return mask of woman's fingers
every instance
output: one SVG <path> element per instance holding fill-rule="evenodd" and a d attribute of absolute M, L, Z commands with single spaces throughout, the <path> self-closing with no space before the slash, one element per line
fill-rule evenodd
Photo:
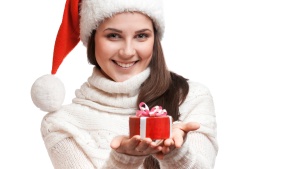
<path fill-rule="evenodd" d="M 140 136 L 135 136 L 130 139 L 126 136 L 119 136 L 115 137 L 112 141 L 110 145 L 112 149 L 118 150 L 120 152 L 126 152 L 132 149 L 135 149 L 136 147 L 140 142 Z"/>
<path fill-rule="evenodd" d="M 169 139 L 164 140 L 164 144 L 162 145 L 167 146 L 168 146 L 168 147 L 172 145 L 174 145 L 174 143 L 173 139 L 169 138 Z"/>
<path fill-rule="evenodd" d="M 117 149 L 121 144 L 121 143 L 125 136 L 118 136 L 116 137 L 112 140 L 112 141 L 110 145 L 112 149 Z"/>
<path fill-rule="evenodd" d="M 183 142 L 183 136 L 179 134 L 177 136 L 176 134 L 173 138 L 174 142 L 174 146 L 177 148 L 180 148 L 182 146 Z"/>
<path fill-rule="evenodd" d="M 148 149 L 151 144 L 152 140 L 150 138 L 146 138 L 142 140 L 140 140 L 140 142 L 136 145 L 135 149 L 140 152 L 143 152 L 147 150 L 145 149 Z"/>
<path fill-rule="evenodd" d="M 118 136 L 113 139 L 111 143 L 111 148 L 117 151 L 117 152 L 132 155 L 147 155 L 156 153 L 162 150 L 162 148 L 161 146 L 157 146 L 150 138 L 141 139 L 141 137 L 137 135 L 129 139 L 127 136 Z"/>
<path fill-rule="evenodd" d="M 176 148 L 180 148 L 182 146 L 184 139 L 185 136 L 188 132 L 196 130 L 200 128 L 200 124 L 196 122 L 187 122 L 189 123 L 185 123 L 177 124 L 179 125 L 175 127 L 173 135 L 174 144 Z"/>
<path fill-rule="evenodd" d="M 200 128 L 200 124 L 196 122 L 189 122 L 187 123 L 183 123 L 180 127 L 180 129 L 186 132 L 192 131 L 196 130 Z"/>

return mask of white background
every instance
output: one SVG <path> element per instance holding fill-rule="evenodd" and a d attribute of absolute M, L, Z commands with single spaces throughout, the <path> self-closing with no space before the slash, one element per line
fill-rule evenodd
<path fill-rule="evenodd" d="M 299 133 L 300 125 L 300 82 L 299 78 L 300 68 L 299 62 L 300 52 L 300 2 L 295 0 L 218 0 L 212 1 L 187 0 L 183 1 L 165 0 L 166 32 L 163 41 L 164 50 L 169 68 L 174 71 L 192 80 L 198 81 L 209 87 L 214 98 L 217 117 L 219 149 L 215 169 L 251 169 L 255 168 L 264 169 L 271 168 L 300 169 L 299 161 L 300 143 Z M 61 21 L 65 0 L 42 1 L 38 0 L 13 0 L 1 2 L 0 19 L 0 70 L 1 84 L 0 151 L 1 160 L 0 168 L 12 168 L 51 169 L 52 165 L 49 159 L 40 134 L 40 122 L 45 113 L 36 108 L 31 101 L 30 92 L 31 86 L 36 79 L 42 75 L 50 73 L 54 40 Z M 65 103 L 69 103 L 74 96 L 74 90 L 79 87 L 91 73 L 91 66 L 87 64 L 84 46 L 80 43 L 66 58 L 58 71 L 57 75 L 64 83 L 67 90 Z"/>

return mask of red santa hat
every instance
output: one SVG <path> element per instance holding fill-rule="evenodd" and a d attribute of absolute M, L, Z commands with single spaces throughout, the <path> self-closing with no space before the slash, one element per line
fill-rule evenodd
<path fill-rule="evenodd" d="M 58 110 L 63 103 L 65 95 L 65 91 L 63 83 L 55 75 L 59 67 L 62 63 L 64 59 L 76 46 L 81 41 L 85 47 L 87 46 L 88 40 L 93 30 L 97 28 L 101 22 L 117 13 L 126 12 L 140 12 L 148 16 L 152 19 L 160 39 L 162 39 L 164 31 L 163 7 L 162 0 L 67 0 L 65 6 L 62 22 L 58 31 L 54 47 L 52 67 L 51 73 L 38 78 L 33 84 L 31 90 L 31 97 L 34 104 L 43 111 L 50 112 Z"/>

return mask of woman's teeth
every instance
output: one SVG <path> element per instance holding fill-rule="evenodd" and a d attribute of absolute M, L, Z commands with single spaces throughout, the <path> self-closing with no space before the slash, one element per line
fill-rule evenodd
<path fill-rule="evenodd" d="M 127 63 L 116 62 L 117 64 L 118 65 L 122 67 L 123 68 L 127 68 L 132 66 L 132 64 L 133 66 L 135 62 Z"/>

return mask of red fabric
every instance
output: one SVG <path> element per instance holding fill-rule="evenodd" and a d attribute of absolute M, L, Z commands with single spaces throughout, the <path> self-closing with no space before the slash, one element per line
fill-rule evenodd
<path fill-rule="evenodd" d="M 54 74 L 56 73 L 59 67 L 63 60 L 73 49 L 78 43 L 80 41 L 79 14 L 79 6 L 80 0 L 67 0 L 65 6 L 62 22 L 58 31 L 54 47 L 52 69 L 51 73 Z"/>
<path fill-rule="evenodd" d="M 161 117 L 147 117 L 146 120 L 146 137 L 154 140 L 159 139 L 166 139 L 170 137 L 171 128 L 170 127 L 170 120 L 168 116 L 165 116 Z M 135 135 L 140 135 L 140 117 L 130 117 L 129 119 L 130 137 L 131 137 Z"/>

